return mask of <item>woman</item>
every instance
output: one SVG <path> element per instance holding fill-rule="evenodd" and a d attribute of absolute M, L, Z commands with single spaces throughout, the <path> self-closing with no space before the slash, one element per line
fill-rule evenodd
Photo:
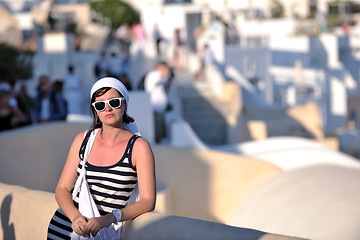
<path fill-rule="evenodd" d="M 84 138 L 84 132 L 77 135 L 70 149 L 69 154 L 55 191 L 55 197 L 62 211 L 67 216 L 68 230 L 62 238 L 69 239 L 72 231 L 83 237 L 95 236 L 102 229 L 114 223 L 133 219 L 139 215 L 154 210 L 156 196 L 155 181 L 154 159 L 150 145 L 146 140 L 136 135 L 137 129 L 133 119 L 127 115 L 127 108 L 129 100 L 128 93 L 125 87 L 117 78 L 104 78 L 97 81 L 91 89 L 91 111 L 93 118 L 93 124 L 92 131 L 96 132 L 92 147 L 85 166 L 87 179 L 91 193 L 101 216 L 89 219 L 81 214 L 77 207 L 78 197 L 73 201 L 71 192 L 74 187 L 81 164 L 79 156 L 79 150 Z M 137 182 L 139 188 L 140 200 L 130 205 L 126 204 Z M 56 233 L 52 233 L 49 226 L 48 238 L 55 237 Z"/>

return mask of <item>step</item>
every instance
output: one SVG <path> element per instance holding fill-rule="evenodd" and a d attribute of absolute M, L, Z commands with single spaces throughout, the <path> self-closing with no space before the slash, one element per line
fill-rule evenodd
<path fill-rule="evenodd" d="M 226 144 L 227 138 L 227 123 L 225 117 L 231 112 L 230 106 L 225 103 L 219 101 L 215 96 L 211 87 L 208 82 L 195 81 L 190 84 L 182 84 L 178 85 L 178 96 L 181 98 L 182 114 L 184 118 L 190 125 L 197 136 L 205 143 L 211 145 L 221 145 Z"/>
<path fill-rule="evenodd" d="M 215 124 L 203 122 L 204 123 L 192 124 L 190 122 L 190 125 L 194 131 L 201 140 L 207 144 L 214 145 L 222 145 L 226 143 L 226 125 L 222 124 Z"/>
<path fill-rule="evenodd" d="M 216 100 L 212 99 L 206 99 L 198 97 L 194 97 L 190 98 L 184 98 L 182 101 L 183 111 L 184 115 L 190 114 L 194 112 L 201 112 L 201 113 L 205 112 L 211 115 L 209 117 L 213 115 L 209 113 L 213 113 L 216 117 L 216 115 L 224 116 L 223 117 L 227 116 L 232 113 L 230 112 L 232 111 L 231 106 L 225 103 L 221 103 Z"/>
<path fill-rule="evenodd" d="M 202 96 L 205 98 L 209 97 L 213 97 L 213 91 L 211 87 L 208 83 L 194 83 L 192 84 L 188 84 L 179 86 L 179 92 L 180 92 L 182 97 L 186 98 L 191 97 L 189 98 L 194 97 Z"/>
<path fill-rule="evenodd" d="M 216 145 L 221 145 L 226 143 L 226 134 L 227 124 L 225 119 L 223 115 L 213 106 L 207 100 L 200 97 L 193 97 L 189 99 L 183 99 L 182 109 L 184 118 L 190 125 L 194 131 L 201 140 L 207 144 Z"/>

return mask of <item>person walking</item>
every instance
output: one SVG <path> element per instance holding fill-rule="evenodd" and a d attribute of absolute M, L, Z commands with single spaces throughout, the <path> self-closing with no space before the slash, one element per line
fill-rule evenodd
<path fill-rule="evenodd" d="M 206 42 L 203 47 L 200 53 L 200 67 L 198 71 L 195 76 L 195 79 L 198 80 L 205 80 L 205 73 L 206 67 L 212 64 L 213 64 L 214 60 L 213 53 L 209 45 Z"/>
<path fill-rule="evenodd" d="M 173 65 L 174 65 L 176 69 L 181 70 L 182 68 L 182 60 L 183 62 L 182 55 L 182 47 L 184 43 L 182 38 L 181 31 L 180 29 L 175 29 L 173 39 L 174 54 L 173 57 Z"/>
<path fill-rule="evenodd" d="M 163 57 L 162 56 L 161 49 L 161 43 L 164 39 L 157 25 L 155 25 L 153 31 L 153 36 L 155 44 L 156 51 L 158 59 L 159 58 Z"/>

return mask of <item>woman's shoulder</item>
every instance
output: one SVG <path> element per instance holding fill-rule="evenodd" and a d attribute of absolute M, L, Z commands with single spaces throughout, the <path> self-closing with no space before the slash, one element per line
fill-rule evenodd
<path fill-rule="evenodd" d="M 74 143 L 76 142 L 77 143 L 81 143 L 83 140 L 85 136 L 88 131 L 84 131 L 79 133 L 75 136 Z"/>
<path fill-rule="evenodd" d="M 134 149 L 140 150 L 143 149 L 151 149 L 150 143 L 144 138 L 140 136 L 138 137 L 137 138 L 134 144 Z"/>
<path fill-rule="evenodd" d="M 152 161 L 154 160 L 154 156 L 152 151 L 150 143 L 145 139 L 141 137 L 138 137 L 133 146 L 133 163 L 135 168 L 138 164 L 146 163 L 144 162 Z"/>
<path fill-rule="evenodd" d="M 84 131 L 85 132 L 81 132 L 76 135 L 73 141 L 71 146 L 71 150 L 70 151 L 74 154 L 79 151 L 81 145 L 84 138 L 86 132 Z"/>
<path fill-rule="evenodd" d="M 80 132 L 79 132 L 76 137 L 77 138 L 84 138 L 89 131 L 90 131 L 92 130 L 88 130 Z"/>

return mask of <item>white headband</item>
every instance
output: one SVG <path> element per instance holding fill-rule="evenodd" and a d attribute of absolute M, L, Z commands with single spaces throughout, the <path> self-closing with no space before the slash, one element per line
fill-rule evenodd
<path fill-rule="evenodd" d="M 94 93 L 98 90 L 102 88 L 108 87 L 113 88 L 117 90 L 122 94 L 125 99 L 127 106 L 129 106 L 129 96 L 128 91 L 124 85 L 121 81 L 115 78 L 110 77 L 106 77 L 99 80 L 92 86 L 90 95 L 90 99 L 91 99 Z M 136 121 L 125 124 L 124 123 L 125 128 L 134 134 L 141 136 L 141 135 L 138 130 L 136 123 L 135 124 L 135 122 Z"/>
<path fill-rule="evenodd" d="M 92 86 L 90 95 L 90 99 L 91 99 L 94 93 L 98 90 L 105 87 L 110 87 L 115 89 L 119 91 L 123 96 L 124 97 L 127 104 L 127 106 L 129 102 L 129 98 L 128 91 L 124 85 L 121 81 L 115 78 L 110 77 L 106 77 L 99 80 Z"/>

